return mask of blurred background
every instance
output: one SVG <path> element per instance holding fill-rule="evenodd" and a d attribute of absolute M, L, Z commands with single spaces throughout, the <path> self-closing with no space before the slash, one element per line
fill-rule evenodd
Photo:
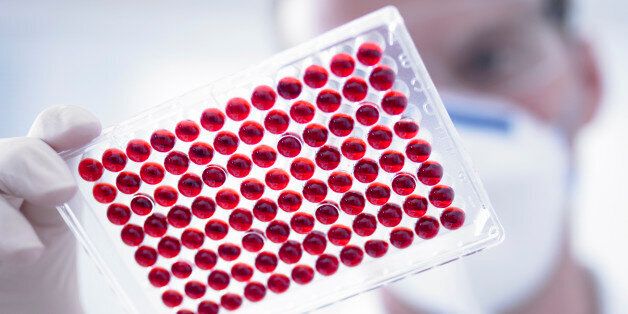
<path fill-rule="evenodd" d="M 104 126 L 110 126 L 155 105 L 263 60 L 279 50 L 278 35 L 273 13 L 273 2 L 264 0 L 198 1 L 175 2 L 169 1 L 14 1 L 0 0 L 0 137 L 24 136 L 38 112 L 50 105 L 71 104 L 84 106 L 101 118 Z M 590 260 L 619 291 L 628 291 L 628 272 L 624 271 L 628 263 L 628 207 L 625 201 L 625 180 L 628 176 L 628 126 L 628 89 L 625 85 L 628 80 L 628 2 L 620 0 L 581 0 L 575 2 L 575 23 L 592 43 L 601 65 L 604 84 L 603 104 L 597 117 L 579 136 L 577 146 L 579 178 L 574 209 L 569 215 L 572 225 L 574 251 L 581 259 Z M 85 257 L 81 256 L 81 282 L 90 289 L 82 289 L 88 313 L 115 313 L 115 301 Z M 376 313 L 380 307 L 374 305 L 372 292 L 351 303 Z"/>

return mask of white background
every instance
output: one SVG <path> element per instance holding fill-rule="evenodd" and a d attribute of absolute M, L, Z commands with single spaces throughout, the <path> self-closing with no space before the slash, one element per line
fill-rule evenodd
<path fill-rule="evenodd" d="M 188 1 L 184 3 L 147 1 L 0 1 L 0 137 L 20 136 L 26 133 L 31 122 L 40 110 L 52 104 L 79 104 L 92 110 L 107 126 L 213 80 L 261 61 L 276 51 L 271 1 Z M 606 280 L 619 291 L 628 291 L 628 244 L 628 207 L 625 199 L 628 174 L 628 89 L 626 85 L 628 78 L 628 3 L 620 0 L 584 0 L 578 3 L 577 22 L 594 44 L 601 63 L 606 86 L 604 103 L 598 118 L 582 133 L 578 147 L 580 181 L 573 214 L 574 246 L 579 256 L 592 262 L 606 275 Z M 92 266 L 81 255 L 81 280 L 89 289 L 81 288 L 89 313 L 116 313 L 116 303 Z M 378 312 L 378 307 L 372 307 L 375 296 L 371 293 L 351 302 L 353 311 L 360 307 L 371 312 Z"/>

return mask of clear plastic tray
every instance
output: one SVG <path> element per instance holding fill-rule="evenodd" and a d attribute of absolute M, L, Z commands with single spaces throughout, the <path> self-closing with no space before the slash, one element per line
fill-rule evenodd
<path fill-rule="evenodd" d="M 61 154 L 79 182 L 79 191 L 73 199 L 59 207 L 59 211 L 131 313 L 173 313 L 183 309 L 209 313 L 216 309 L 223 313 L 241 303 L 237 311 L 256 313 L 304 312 L 327 305 L 381 285 L 476 252 L 501 241 L 503 232 L 479 179 L 472 166 L 397 10 L 392 7 L 386 7 L 284 52 L 257 66 L 184 95 L 110 128 L 86 147 Z M 173 212 L 167 198 L 158 197 L 162 205 L 155 202 L 155 189 L 162 186 L 178 187 L 182 174 L 165 173 L 163 180 L 157 184 L 136 181 L 141 167 L 150 161 L 163 165 L 168 152 L 179 151 L 186 159 L 191 143 L 205 142 L 214 149 L 211 162 L 197 158 L 188 162 L 187 171 L 179 153 L 168 162 L 171 171 L 190 173 L 187 192 L 178 191 L 177 210 Z M 239 194 L 239 220 L 228 221 L 236 209 L 225 209 L 217 205 L 211 217 L 195 212 L 186 220 L 197 192 L 194 188 L 209 164 L 221 167 L 226 175 L 225 184 L 215 189 L 202 182 L 200 195 L 215 200 L 219 190 L 229 188 Z M 273 219 L 273 205 L 254 209 L 260 182 L 264 185 L 269 169 L 282 169 L 289 175 L 289 184 L 281 191 L 265 186 L 262 197 L 276 202 L 284 189 L 307 194 L 297 212 L 288 212 L 279 207 Z M 253 90 L 263 84 L 280 91 L 271 109 L 257 109 L 271 104 L 258 97 L 243 122 L 231 119 L 242 114 L 240 103 L 235 100 L 221 130 L 207 131 L 211 119 L 201 121 L 202 113 L 210 107 L 225 113 L 225 105 L 234 97 L 241 97 L 250 104 Z M 256 146 L 267 145 L 277 152 L 278 141 L 285 136 L 298 139 L 302 147 L 298 157 L 286 157 L 279 152 L 273 165 L 265 169 L 254 162 L 248 175 L 238 179 L 238 171 L 246 171 L 246 158 L 229 160 L 235 153 L 250 157 Z M 177 123 L 191 119 L 191 128 L 180 129 L 173 147 L 169 146 L 168 137 L 156 137 L 147 160 L 116 163 L 116 155 L 103 157 L 104 152 L 113 148 L 126 153 L 129 140 L 139 139 L 150 143 L 155 130 L 168 130 L 174 134 Z M 228 155 L 228 136 L 216 146 L 213 140 L 219 132 L 228 131 L 238 136 L 239 128 L 244 121 L 257 122 L 265 131 L 260 143 L 249 145 L 241 137 L 236 152 Z M 376 180 L 382 185 L 371 185 L 372 163 L 363 160 L 354 174 L 356 163 L 342 147 L 348 137 L 367 146 L 363 159 L 371 159 L 378 167 Z M 343 196 L 341 180 L 329 185 L 329 174 L 339 171 L 339 179 L 352 179 L 351 191 L 369 196 L 362 211 L 348 205 L 357 199 Z M 310 181 L 296 179 L 290 171 L 295 158 L 310 159 L 316 168 Z M 177 254 L 176 243 L 160 239 L 168 236 L 179 240 L 186 228 L 201 231 L 202 247 L 196 249 L 193 241 L 186 240 Z M 203 233 L 209 220 L 226 222 L 229 230 L 224 239 L 214 240 Z M 262 272 L 255 261 L 261 251 L 278 257 L 277 267 L 271 272 Z M 95 185 L 110 184 L 116 191 L 115 200 L 96 201 L 93 193 Z M 315 108 L 313 121 L 297 124 L 294 117 L 307 120 L 307 104 L 293 117 L 290 108 L 297 101 L 310 102 Z M 218 253 L 216 265 L 209 269 L 212 263 L 199 267 L 194 257 L 201 248 Z M 256 253 L 243 248 L 242 238 L 251 232 L 264 240 L 264 247 Z M 129 208 L 132 198 L 144 195 L 151 201 L 152 211 L 147 214 Z M 275 278 L 288 278 L 289 288 L 283 293 L 272 292 L 267 282 L 272 273 Z M 342 224 L 353 233 L 344 247 L 340 237 L 329 237 L 328 230 Z M 175 277 L 171 267 L 177 261 L 186 261 L 193 271 L 187 278 Z M 253 270 L 252 277 L 246 281 L 246 270 L 235 280 L 230 271 L 237 262 L 249 265 Z M 323 67 L 329 78 L 325 81 L 315 75 L 305 80 L 304 74 L 311 64 Z M 357 114 L 367 101 L 380 113 L 375 125 L 368 126 L 368 110 Z M 164 280 L 149 281 L 149 271 L 159 267 L 165 269 L 170 278 L 163 288 Z M 343 97 L 337 110 L 333 92 L 317 105 L 318 94 L 325 89 L 334 90 Z M 317 161 L 321 132 L 310 124 L 319 124 L 329 131 L 324 148 Z M 143 239 L 131 232 L 126 234 L 129 246 L 120 239 L 125 224 L 145 233 Z M 426 162 L 421 154 L 421 140 L 428 143 L 432 150 Z M 279 253 L 286 224 L 289 228 L 289 244 Z M 87 158 L 93 158 L 91 167 L 79 173 L 79 164 Z M 154 262 L 151 255 L 161 241 L 171 250 L 160 250 Z M 248 142 L 255 142 L 257 129 L 253 126 L 245 136 Z M 143 247 L 142 263 L 153 265 L 141 267 L 135 257 L 138 247 Z M 225 272 L 230 278 L 229 286 L 219 291 L 221 279 Z M 319 204 L 321 181 L 329 186 L 323 201 Z M 159 237 L 159 223 L 166 216 L 167 232 Z M 258 265 L 267 271 L 274 265 L 272 257 Z M 448 190 L 444 185 L 452 188 L 455 194 L 452 205 L 447 205 Z M 253 215 L 251 228 L 259 231 L 237 231 L 247 229 L 247 211 Z M 266 116 L 273 110 L 282 110 L 286 115 L 274 114 L 268 125 Z M 310 236 L 294 231 L 306 232 L 311 218 L 315 221 Z M 307 170 L 295 166 L 297 177 L 308 176 Z M 324 258 L 320 258 L 320 234 L 325 241 Z M 348 54 L 355 66 L 336 56 L 342 53 Z M 264 299 L 254 302 L 250 300 L 260 296 L 260 287 L 266 288 Z M 301 224 L 291 225 L 291 218 L 299 212 Z M 438 233 L 429 240 L 430 227 L 439 226 Z M 285 77 L 292 77 L 301 83 L 301 91 L 290 81 Z M 206 180 L 216 182 L 216 172 L 208 172 Z M 241 181 L 250 179 L 249 189 L 241 190 Z M 404 207 L 408 193 L 412 193 L 412 206 Z M 99 177 L 98 170 L 105 160 L 108 168 Z M 189 290 L 193 298 L 186 294 L 185 284 L 196 280 Z M 201 132 L 192 142 L 181 141 L 195 137 L 195 124 Z M 419 218 L 425 199 L 429 199 L 424 216 Z M 174 272 L 186 277 L 185 264 Z M 464 212 L 464 223 L 456 229 L 462 215 L 451 206 Z M 347 130 L 347 115 L 354 121 L 353 128 Z M 333 275 L 322 275 L 333 271 L 334 259 L 339 266 Z M 413 122 L 420 127 L 417 135 L 412 132 Z M 223 246 L 219 255 L 218 245 L 231 242 L 234 246 Z M 407 147 L 418 143 L 408 156 Z M 391 89 L 402 94 L 392 98 Z M 240 249 L 238 259 L 229 261 L 234 255 Z M 391 70 L 395 74 L 394 84 L 390 79 Z M 380 60 L 376 47 L 383 49 Z M 395 186 L 393 179 L 404 176 Z M 137 151 L 133 159 L 142 160 Z M 370 236 L 374 219 L 376 228 Z M 167 304 L 162 299 L 165 291 Z"/>

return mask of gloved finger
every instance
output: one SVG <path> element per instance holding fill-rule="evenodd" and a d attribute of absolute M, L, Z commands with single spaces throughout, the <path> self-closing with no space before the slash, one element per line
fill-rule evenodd
<path fill-rule="evenodd" d="M 12 205 L 7 199 L 0 197 L 0 267 L 4 264 L 31 263 L 38 259 L 43 252 L 44 246 L 33 228 L 24 216 L 16 209 Z"/>
<path fill-rule="evenodd" d="M 33 137 L 41 139 L 56 151 L 59 152 L 80 147 L 88 143 L 99 135 L 101 131 L 101 126 L 99 120 L 90 112 L 80 107 L 74 106 L 55 106 L 42 111 L 36 118 L 28 133 L 28 137 Z"/>

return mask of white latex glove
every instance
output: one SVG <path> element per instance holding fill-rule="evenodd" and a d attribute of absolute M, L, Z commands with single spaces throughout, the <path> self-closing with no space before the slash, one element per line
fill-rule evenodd
<path fill-rule="evenodd" d="M 78 107 L 62 106 L 47 109 L 38 116 L 26 137 L 0 139 L 0 313 L 82 313 L 79 296 L 76 267 L 76 241 L 54 206 L 72 198 L 77 189 L 70 171 L 57 152 L 83 146 L 101 133 L 100 123 L 92 114 Z"/>

